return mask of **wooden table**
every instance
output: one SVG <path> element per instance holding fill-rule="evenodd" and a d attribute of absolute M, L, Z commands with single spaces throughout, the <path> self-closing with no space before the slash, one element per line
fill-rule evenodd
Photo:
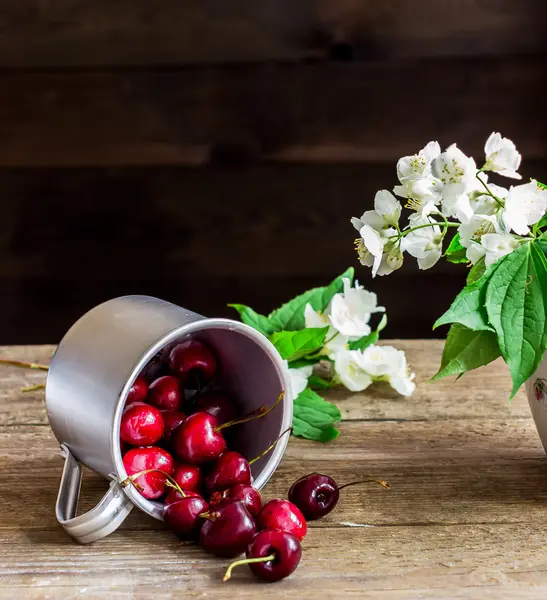
<path fill-rule="evenodd" d="M 2 547 L 0 566 L 0 598 L 10 598 L 144 598 L 198 597 L 219 598 L 336 598 L 347 596 L 395 600 L 424 598 L 509 600 L 547 597 L 547 556 L 545 551 L 547 514 L 547 462 L 522 392 L 510 404 L 507 399 L 511 384 L 504 365 L 499 362 L 454 382 L 426 383 L 438 364 L 442 345 L 440 341 L 397 341 L 417 373 L 418 388 L 411 399 L 399 397 L 382 385 L 358 395 L 335 390 L 327 396 L 339 404 L 344 416 L 339 439 L 327 445 L 292 438 L 282 464 L 265 490 L 266 497 L 282 496 L 296 477 L 315 470 L 331 474 L 340 484 L 372 475 L 386 479 L 392 487 L 389 491 L 376 486 L 351 487 L 344 491 L 338 509 L 319 522 L 311 523 L 300 568 L 290 579 L 271 585 L 258 583 L 242 568 L 228 584 L 221 581 L 227 561 L 206 556 L 196 545 L 182 545 L 157 522 L 135 509 L 117 533 L 90 546 L 79 546 L 66 536 L 55 520 L 54 506 L 62 465 L 57 444 L 48 425 L 42 393 L 20 393 L 21 386 L 43 381 L 44 373 L 4 367 L 0 369 L 0 536 Z M 0 356 L 47 362 L 54 347 L 0 347 Z M 90 508 L 106 490 L 106 481 L 89 472 L 84 479 L 82 509 Z"/>

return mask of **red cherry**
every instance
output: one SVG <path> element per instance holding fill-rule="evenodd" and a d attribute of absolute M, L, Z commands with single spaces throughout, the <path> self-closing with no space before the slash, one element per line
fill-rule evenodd
<path fill-rule="evenodd" d="M 273 499 L 264 505 L 257 518 L 257 524 L 260 529 L 276 529 L 290 533 L 294 535 L 301 541 L 305 536 L 307 532 L 307 523 L 299 508 L 289 501 L 281 499 Z"/>
<path fill-rule="evenodd" d="M 198 400 L 195 405 L 195 412 L 206 412 L 214 416 L 219 424 L 222 424 L 232 420 L 237 416 L 237 411 L 235 406 L 229 398 L 221 392 L 212 391 L 203 394 Z"/>
<path fill-rule="evenodd" d="M 184 496 L 176 489 L 171 488 L 164 500 L 164 507 L 165 507 L 178 501 L 185 497 L 189 496 L 194 497 L 201 497 L 201 495 L 196 492 L 192 490 L 183 490 Z"/>
<path fill-rule="evenodd" d="M 177 411 L 181 405 L 183 398 L 181 390 L 181 381 L 175 377 L 167 375 L 157 379 L 150 385 L 148 402 L 160 409 Z"/>
<path fill-rule="evenodd" d="M 180 460 L 186 463 L 195 464 L 200 464 L 217 459 L 224 451 L 226 447 L 226 443 L 223 435 L 221 431 L 216 431 L 218 424 L 215 418 L 207 413 L 198 412 L 191 415 L 177 428 L 173 435 L 172 444 L 175 453 Z"/>
<path fill-rule="evenodd" d="M 222 454 L 213 465 L 212 469 L 205 479 L 206 488 L 210 492 L 224 490 L 236 484 L 251 484 L 251 472 L 249 462 L 240 454 L 234 451 L 227 451 Z"/>
<path fill-rule="evenodd" d="M 161 412 L 164 420 L 164 430 L 162 440 L 164 443 L 169 444 L 171 440 L 172 436 L 174 432 L 187 417 L 185 413 L 178 411 L 165 410 Z"/>
<path fill-rule="evenodd" d="M 161 412 L 156 408 L 144 403 L 132 403 L 124 409 L 121 420 L 120 429 L 120 436 L 123 441 L 134 446 L 147 446 L 152 445 L 159 441 L 163 434 L 164 426 L 164 422 Z"/>
<path fill-rule="evenodd" d="M 243 552 L 256 533 L 256 524 L 243 503 L 236 501 L 218 507 L 209 513 L 201 527 L 200 536 L 200 544 L 207 551 L 218 556 L 227 557 L 234 557 Z"/>
<path fill-rule="evenodd" d="M 201 471 L 199 467 L 194 465 L 184 465 L 186 464 L 176 466 L 173 478 L 178 485 L 184 490 L 191 490 L 196 491 L 200 489 L 201 483 Z"/>
<path fill-rule="evenodd" d="M 148 383 L 144 377 L 138 376 L 133 383 L 127 395 L 126 405 L 136 402 L 144 402 L 147 398 L 149 387 Z"/>
<path fill-rule="evenodd" d="M 237 565 L 247 564 L 255 575 L 260 579 L 271 582 L 277 581 L 286 577 L 293 573 L 297 567 L 301 559 L 302 552 L 300 543 L 297 537 L 287 532 L 276 530 L 265 530 L 256 534 L 246 550 L 246 559 L 237 561 L 229 566 L 223 581 L 230 579 L 232 569 Z"/>
<path fill-rule="evenodd" d="M 181 379 L 185 385 L 190 385 L 195 388 L 198 389 L 213 378 L 217 370 L 217 360 L 211 349 L 205 344 L 197 340 L 189 340 L 174 347 L 171 351 L 169 361 L 171 372 Z"/>
<path fill-rule="evenodd" d="M 200 496 L 196 494 L 194 495 L 188 495 L 172 503 L 165 505 L 163 515 L 164 521 L 168 529 L 172 531 L 178 536 L 183 539 L 194 539 L 198 537 L 200 528 L 204 520 L 199 516 L 208 511 L 208 503 Z"/>
<path fill-rule="evenodd" d="M 210 499 L 210 504 L 211 508 L 215 508 L 220 505 L 235 500 L 243 502 L 250 514 L 254 517 L 256 517 L 262 508 L 262 500 L 260 492 L 255 488 L 250 485 L 242 484 L 237 484 L 221 492 L 217 492 L 213 493 Z"/>
<path fill-rule="evenodd" d="M 124 467 L 129 476 L 145 471 L 156 469 L 170 476 L 174 470 L 174 461 L 171 455 L 164 449 L 152 446 L 148 447 L 134 448 L 128 451 L 123 458 Z M 156 471 L 142 474 L 134 480 L 138 490 L 146 499 L 156 499 L 161 497 L 165 491 L 166 476 Z"/>

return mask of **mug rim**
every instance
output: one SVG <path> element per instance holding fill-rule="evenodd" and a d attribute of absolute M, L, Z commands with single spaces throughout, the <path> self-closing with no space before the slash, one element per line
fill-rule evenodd
<path fill-rule="evenodd" d="M 281 432 L 292 426 L 293 400 L 289 377 L 283 360 L 271 342 L 261 333 L 249 326 L 241 322 L 225 318 L 205 318 L 178 327 L 160 338 L 143 353 L 133 367 L 127 381 L 119 394 L 111 428 L 111 457 L 116 473 L 111 476 L 123 482 L 128 476 L 123 463 L 119 436 L 121 417 L 130 388 L 143 369 L 155 355 L 183 334 L 188 334 L 211 329 L 227 330 L 242 334 L 253 340 L 269 357 L 275 368 L 285 394 L 281 404 L 283 411 Z M 253 487 L 259 490 L 267 483 L 280 463 L 286 449 L 290 436 L 282 436 L 269 456 L 265 465 L 253 483 Z M 146 499 L 131 484 L 123 488 L 124 493 L 130 498 L 133 503 L 146 513 L 159 520 L 163 520 L 163 512 L 157 502 Z"/>

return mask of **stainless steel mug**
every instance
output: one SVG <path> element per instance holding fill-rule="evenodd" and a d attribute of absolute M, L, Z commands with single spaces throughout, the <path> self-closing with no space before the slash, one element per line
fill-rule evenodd
<path fill-rule="evenodd" d="M 65 460 L 56 507 L 57 519 L 67 533 L 80 543 L 88 543 L 104 537 L 119 527 L 134 505 L 157 519 L 162 519 L 162 504 L 145 499 L 133 486 L 119 486 L 127 476 L 123 463 L 119 441 L 120 420 L 127 394 L 134 380 L 153 357 L 187 338 L 199 339 L 212 347 L 219 358 L 219 384 L 238 401 L 240 411 L 244 413 L 272 404 L 282 391 L 286 392 L 282 403 L 263 418 L 239 426 L 234 448 L 249 458 L 257 456 L 286 429 L 292 424 L 292 397 L 286 369 L 282 359 L 270 342 L 258 332 L 242 323 L 226 319 L 209 319 L 159 299 L 146 296 L 127 296 L 108 301 L 92 309 L 75 323 L 62 340 L 52 360 L 46 384 L 46 402 L 49 421 L 62 450 Z M 76 516 L 82 476 L 82 464 L 112 480 L 108 491 L 99 504 L 85 514 Z M 279 464 L 288 440 L 285 435 L 270 453 L 252 465 L 253 485 L 259 489 L 263 487 Z"/>

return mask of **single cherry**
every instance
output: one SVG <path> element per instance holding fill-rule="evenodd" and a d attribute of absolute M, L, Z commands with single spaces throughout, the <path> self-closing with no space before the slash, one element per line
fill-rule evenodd
<path fill-rule="evenodd" d="M 142 474 L 132 480 L 135 486 L 146 499 L 156 499 L 164 495 L 167 476 L 170 476 L 174 470 L 174 461 L 171 455 L 164 449 L 152 446 L 150 447 L 133 448 L 126 453 L 123 458 L 124 467 L 129 477 L 142 472 Z"/>
<path fill-rule="evenodd" d="M 186 497 L 202 497 L 200 494 L 192 490 L 180 490 L 172 486 L 170 490 L 167 494 L 163 502 L 165 507 Z"/>
<path fill-rule="evenodd" d="M 222 424 L 232 420 L 237 416 L 237 409 L 231 400 L 223 393 L 216 391 L 209 391 L 200 396 L 195 405 L 195 412 L 206 412 L 214 416 L 219 424 Z"/>
<path fill-rule="evenodd" d="M 148 383 L 144 377 L 138 376 L 133 383 L 127 395 L 126 405 L 136 402 L 144 402 L 147 398 L 149 387 Z"/>
<path fill-rule="evenodd" d="M 218 556 L 231 558 L 243 553 L 256 533 L 256 526 L 254 520 L 243 503 L 236 501 L 219 506 L 204 516 L 206 520 L 201 527 L 200 536 L 200 544 L 207 551 Z"/>
<path fill-rule="evenodd" d="M 135 402 L 126 407 L 122 414 L 120 428 L 120 438 L 125 442 L 134 446 L 147 446 L 152 445 L 159 441 L 163 434 L 164 426 L 164 422 L 161 412 L 156 408 L 147 404 Z"/>
<path fill-rule="evenodd" d="M 201 496 L 188 494 L 183 497 L 171 503 L 164 505 L 163 518 L 167 528 L 173 532 L 182 539 L 197 539 L 203 520 L 200 516 L 208 511 L 208 504 Z M 180 495 L 180 492 L 175 492 Z"/>
<path fill-rule="evenodd" d="M 211 470 L 205 479 L 205 484 L 207 489 L 210 493 L 223 490 L 237 484 L 251 484 L 251 472 L 249 462 L 240 454 L 234 451 L 226 451 L 216 461 Z"/>
<path fill-rule="evenodd" d="M 185 386 L 191 387 L 195 389 L 199 389 L 213 378 L 217 371 L 217 360 L 211 349 L 205 344 L 197 340 L 188 340 L 172 348 L 170 353 L 169 360 L 171 372 L 181 379 Z"/>
<path fill-rule="evenodd" d="M 159 409 L 177 411 L 181 406 L 183 398 L 180 380 L 173 376 L 167 375 L 157 379 L 150 384 L 149 391 L 148 402 Z"/>
<path fill-rule="evenodd" d="M 237 484 L 221 492 L 214 492 L 210 499 L 210 506 L 213 508 L 231 501 L 240 501 L 244 503 L 251 516 L 256 517 L 262 508 L 262 498 L 260 492 L 255 488 L 250 485 L 242 484 Z"/>
<path fill-rule="evenodd" d="M 276 530 L 265 530 L 256 534 L 246 550 L 246 559 L 236 561 L 230 565 L 224 577 L 224 581 L 230 579 L 233 568 L 240 565 L 247 564 L 255 575 L 262 580 L 273 582 L 285 578 L 294 572 L 300 562 L 302 553 L 300 542 L 297 537 L 287 532 Z"/>
<path fill-rule="evenodd" d="M 290 533 L 294 535 L 301 541 L 305 536 L 307 532 L 307 524 L 303 515 L 297 506 L 287 500 L 279 499 L 273 499 L 264 505 L 257 518 L 257 524 L 260 529 L 276 529 Z"/>
<path fill-rule="evenodd" d="M 178 411 L 165 410 L 161 412 L 164 420 L 164 430 L 162 440 L 164 443 L 169 444 L 171 440 L 172 436 L 174 432 L 184 421 L 188 417 L 184 412 Z"/>
<path fill-rule="evenodd" d="M 175 482 L 184 490 L 199 491 L 201 484 L 201 471 L 199 466 L 182 464 L 177 466 L 176 467 L 172 477 Z"/>
<path fill-rule="evenodd" d="M 174 431 L 172 438 L 172 446 L 175 453 L 180 460 L 186 463 L 195 464 L 200 464 L 217 459 L 223 453 L 226 448 L 226 442 L 221 431 L 217 430 L 218 424 L 215 417 L 207 413 L 198 412 L 191 415 Z"/>
<path fill-rule="evenodd" d="M 289 491 L 289 500 L 299 508 L 304 516 L 308 520 L 316 520 L 330 513 L 338 503 L 340 490 L 346 487 L 363 483 L 374 482 L 388 489 L 389 485 L 385 481 L 381 480 L 366 480 L 349 483 L 342 486 L 338 486 L 334 479 L 327 475 L 316 473 L 311 473 L 297 480 L 291 487 Z"/>

